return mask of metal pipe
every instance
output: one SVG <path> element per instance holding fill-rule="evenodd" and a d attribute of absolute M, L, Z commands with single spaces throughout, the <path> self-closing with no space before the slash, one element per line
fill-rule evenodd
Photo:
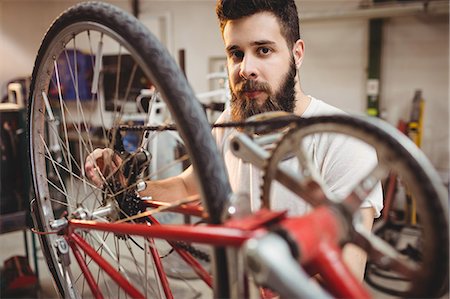
<path fill-rule="evenodd" d="M 128 223 L 103 223 L 92 221 L 88 221 L 72 219 L 68 222 L 72 230 L 77 228 L 84 229 L 89 229 L 116 233 L 121 234 L 126 234 L 143 236 L 153 238 L 159 238 L 171 241 L 179 241 L 202 243 L 217 246 L 241 246 L 247 240 L 258 235 L 263 231 L 244 231 L 240 229 L 229 228 L 227 227 L 210 225 L 206 226 L 190 226 L 168 225 L 161 226 L 155 225 L 153 226 L 139 225 Z"/>

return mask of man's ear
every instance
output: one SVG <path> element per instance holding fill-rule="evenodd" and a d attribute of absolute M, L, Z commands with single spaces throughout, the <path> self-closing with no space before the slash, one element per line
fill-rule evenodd
<path fill-rule="evenodd" d="M 293 47 L 293 55 L 297 70 L 302 64 L 304 55 L 305 47 L 304 41 L 302 39 L 298 39 L 300 40 L 297 40 Z"/>

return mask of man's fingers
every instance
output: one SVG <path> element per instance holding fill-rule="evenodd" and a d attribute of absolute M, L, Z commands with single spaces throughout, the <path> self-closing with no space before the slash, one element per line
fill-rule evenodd
<path fill-rule="evenodd" d="M 118 156 L 120 155 L 114 154 L 113 157 L 113 162 L 116 167 L 119 167 L 122 163 L 122 159 Z"/>
<path fill-rule="evenodd" d="M 113 150 L 109 149 L 105 149 L 102 153 L 103 165 L 102 173 L 106 176 L 111 174 L 117 171 L 122 162 L 121 158 L 116 154 L 115 154 Z"/>
<path fill-rule="evenodd" d="M 85 172 L 88 179 L 98 187 L 102 187 L 104 183 L 104 178 L 115 172 L 122 163 L 122 159 L 117 155 L 116 155 L 112 149 L 108 148 L 96 148 L 92 153 L 87 156 L 85 164 Z"/>
<path fill-rule="evenodd" d="M 85 173 L 87 178 L 95 185 L 100 188 L 103 186 L 103 182 L 101 177 L 100 177 L 99 173 L 95 167 L 91 164 L 86 163 L 85 166 Z"/>
<path fill-rule="evenodd" d="M 96 148 L 92 153 L 87 156 L 85 164 L 85 170 L 87 178 L 98 187 L 102 188 L 103 184 L 103 179 L 99 172 L 102 172 L 102 174 L 105 167 L 105 162 L 107 162 L 107 157 L 111 149 L 106 149 Z"/>

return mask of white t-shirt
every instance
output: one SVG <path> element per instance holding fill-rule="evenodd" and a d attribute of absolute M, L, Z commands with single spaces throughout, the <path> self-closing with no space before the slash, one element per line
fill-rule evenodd
<path fill-rule="evenodd" d="M 307 137 L 303 143 L 304 148 L 313 161 L 329 191 L 334 194 L 337 200 L 342 199 L 352 191 L 353 187 L 373 169 L 377 162 L 376 153 L 372 148 L 356 139 L 340 134 L 315 134 Z M 248 194 L 251 202 L 251 207 L 254 211 L 260 207 L 260 198 L 262 179 L 262 171 L 256 167 L 244 162 L 233 154 L 230 148 L 230 139 L 238 132 L 233 128 L 215 128 L 212 133 L 223 156 L 228 174 L 231 187 L 234 193 Z M 312 209 L 308 204 L 276 181 L 272 186 L 271 199 L 271 209 L 276 210 L 287 210 L 290 215 L 303 215 Z M 343 114 L 344 112 L 320 100 L 311 97 L 311 102 L 301 117 L 308 117 L 338 114 Z M 375 217 L 379 217 L 383 204 L 382 184 L 378 184 L 360 207 L 373 207 L 375 211 Z M 226 109 L 216 122 L 221 123 L 230 121 L 230 110 Z M 297 159 L 293 158 L 282 162 L 295 170 L 299 169 Z"/>

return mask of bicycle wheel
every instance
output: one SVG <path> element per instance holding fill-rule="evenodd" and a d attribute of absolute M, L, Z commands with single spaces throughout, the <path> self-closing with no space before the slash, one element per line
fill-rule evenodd
<path fill-rule="evenodd" d="M 448 289 L 448 264 L 449 260 L 448 245 L 449 240 L 448 219 L 448 197 L 439 177 L 424 154 L 406 137 L 387 124 L 377 119 L 361 118 L 342 115 L 340 116 L 327 116 L 301 120 L 296 128 L 291 130 L 279 140 L 266 164 L 261 192 L 263 205 L 270 207 L 274 187 L 277 182 L 277 172 L 281 167 L 298 165 L 297 173 L 304 188 L 303 193 L 313 206 L 325 203 L 330 196 L 331 185 L 322 175 L 316 159 L 309 156 L 306 146 L 325 140 L 330 143 L 340 141 L 341 146 L 348 142 L 353 142 L 348 138 L 354 138 L 365 143 L 376 151 L 378 158 L 378 163 L 367 168 L 367 174 L 362 177 L 354 177 L 355 186 L 344 194 L 334 195 L 334 201 L 345 201 L 349 194 L 362 200 L 374 189 L 374 182 L 385 179 L 391 171 L 397 174 L 409 188 L 417 204 L 418 224 L 416 228 L 417 233 L 413 238 L 405 239 L 395 247 L 369 232 L 363 233 L 355 227 L 349 241 L 359 246 L 368 252 L 369 263 L 385 273 L 387 278 L 381 285 L 397 288 L 396 295 L 409 298 L 437 297 L 442 295 L 442 290 Z M 416 246 L 421 260 L 413 259 L 402 251 L 408 242 Z M 344 155 L 350 155 L 350 161 L 355 158 L 354 148 Z M 283 177 L 279 180 L 283 184 Z M 353 206 L 358 209 L 359 204 Z"/>
<path fill-rule="evenodd" d="M 205 115 L 183 75 L 167 51 L 151 33 L 135 18 L 112 6 L 104 3 L 83 3 L 69 9 L 56 19 L 45 35 L 35 61 L 30 92 L 29 123 L 30 152 L 35 196 L 34 210 L 36 226 L 40 231 L 50 233 L 41 236 L 41 245 L 61 297 L 90 297 L 87 284 L 72 254 L 68 256 L 59 256 L 55 243 L 61 241 L 61 237 L 53 234 L 59 218 L 66 215 L 95 215 L 101 221 L 109 221 L 138 212 L 118 202 L 118 195 L 124 193 L 119 186 L 106 185 L 103 189 L 96 187 L 85 178 L 84 163 L 86 156 L 97 147 L 105 147 L 128 152 L 127 159 L 132 159 L 155 133 L 141 130 L 134 131 L 126 130 L 127 125 L 157 125 L 150 111 L 162 111 L 149 108 L 147 113 L 139 113 L 135 100 L 143 90 L 154 86 L 171 115 L 163 117 L 175 123 L 194 169 L 198 179 L 201 196 L 210 223 L 220 223 L 221 214 L 230 192 L 226 174 L 212 137 Z M 152 297 L 161 293 L 158 286 L 151 286 L 148 251 L 142 249 L 154 246 L 147 241 L 120 235 L 83 232 L 84 240 L 89 243 L 123 274 L 136 283 L 142 293 Z M 215 296 L 228 296 L 226 260 L 222 249 L 214 249 Z M 122 293 L 90 259 L 83 257 L 107 297 L 121 297 Z M 161 174 L 160 170 L 152 170 L 142 179 L 153 179 L 155 172 Z M 176 163 L 164 166 L 164 171 L 171 167 L 183 169 Z M 136 188 L 134 184 L 122 188 Z M 171 154 L 171 159 L 178 161 L 175 156 Z"/>

